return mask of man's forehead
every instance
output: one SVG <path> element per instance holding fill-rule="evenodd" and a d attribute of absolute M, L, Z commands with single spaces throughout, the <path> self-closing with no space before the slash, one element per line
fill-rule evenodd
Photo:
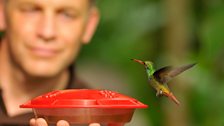
<path fill-rule="evenodd" d="M 89 0 L 3 0 L 7 3 L 18 4 L 26 3 L 35 4 L 43 5 L 54 6 L 58 5 L 57 6 L 61 5 L 62 7 L 62 5 L 77 6 L 84 6 L 89 4 Z"/>

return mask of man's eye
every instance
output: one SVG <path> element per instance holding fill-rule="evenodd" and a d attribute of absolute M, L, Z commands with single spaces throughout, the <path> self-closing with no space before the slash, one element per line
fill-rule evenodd
<path fill-rule="evenodd" d="M 21 7 L 21 11 L 24 12 L 37 12 L 41 9 L 37 7 L 25 6 L 26 7 Z"/>
<path fill-rule="evenodd" d="M 60 12 L 60 16 L 61 15 L 66 18 L 73 19 L 77 17 L 78 15 L 78 14 L 71 12 L 62 12 L 64 11 Z"/>

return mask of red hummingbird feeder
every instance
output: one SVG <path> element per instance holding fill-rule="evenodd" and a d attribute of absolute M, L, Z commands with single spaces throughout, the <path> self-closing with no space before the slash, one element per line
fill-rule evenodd
<path fill-rule="evenodd" d="M 50 124 L 54 124 L 60 120 L 67 120 L 70 124 L 79 125 L 85 125 L 91 123 L 99 123 L 103 125 L 110 126 L 123 126 L 127 123 L 131 121 L 133 115 L 136 108 L 147 108 L 148 106 L 131 97 L 123 95 L 119 93 L 108 90 L 83 89 L 82 89 L 71 89 L 67 90 L 61 90 L 50 92 L 41 96 L 39 96 L 28 102 L 19 106 L 22 108 L 32 108 L 36 118 L 43 118 Z"/>

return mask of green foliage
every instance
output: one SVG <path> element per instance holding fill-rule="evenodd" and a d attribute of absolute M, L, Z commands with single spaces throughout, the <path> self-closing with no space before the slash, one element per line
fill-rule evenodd
<path fill-rule="evenodd" d="M 147 84 L 147 80 L 144 69 L 130 60 L 132 58 L 136 58 L 144 60 L 152 60 L 158 65 L 167 65 L 164 59 L 167 55 L 164 49 L 169 47 L 164 47 L 163 33 L 165 29 L 166 23 L 164 13 L 165 9 L 161 0 L 117 0 L 109 1 L 103 0 L 98 2 L 98 5 L 101 11 L 101 22 L 92 42 L 84 47 L 80 57 L 81 62 L 87 60 L 94 60 L 98 62 L 102 62 L 108 64 L 115 69 L 119 69 L 129 77 L 129 88 L 134 89 L 134 96 L 141 101 L 147 104 L 151 107 L 145 111 L 147 117 L 153 126 L 165 125 L 164 112 L 161 107 L 161 100 L 155 97 L 155 93 Z M 189 106 L 188 110 L 192 121 L 190 124 L 197 126 L 220 126 L 224 125 L 224 106 L 224 57 L 224 37 L 223 33 L 224 29 L 224 3 L 220 0 L 209 1 L 203 0 L 198 1 L 193 1 L 190 8 L 191 8 L 189 18 L 191 18 L 190 35 L 192 36 L 190 40 L 191 44 L 190 50 L 191 58 L 187 57 L 184 59 L 198 62 L 198 64 L 191 73 L 188 81 L 190 82 L 192 86 L 187 103 Z"/>

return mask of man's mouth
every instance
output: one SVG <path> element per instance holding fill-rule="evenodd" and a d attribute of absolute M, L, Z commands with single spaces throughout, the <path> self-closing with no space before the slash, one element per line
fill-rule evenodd
<path fill-rule="evenodd" d="M 39 57 L 49 58 L 55 56 L 56 55 L 58 51 L 53 49 L 44 48 L 38 47 L 32 47 L 31 50 L 31 52 L 35 55 Z"/>

